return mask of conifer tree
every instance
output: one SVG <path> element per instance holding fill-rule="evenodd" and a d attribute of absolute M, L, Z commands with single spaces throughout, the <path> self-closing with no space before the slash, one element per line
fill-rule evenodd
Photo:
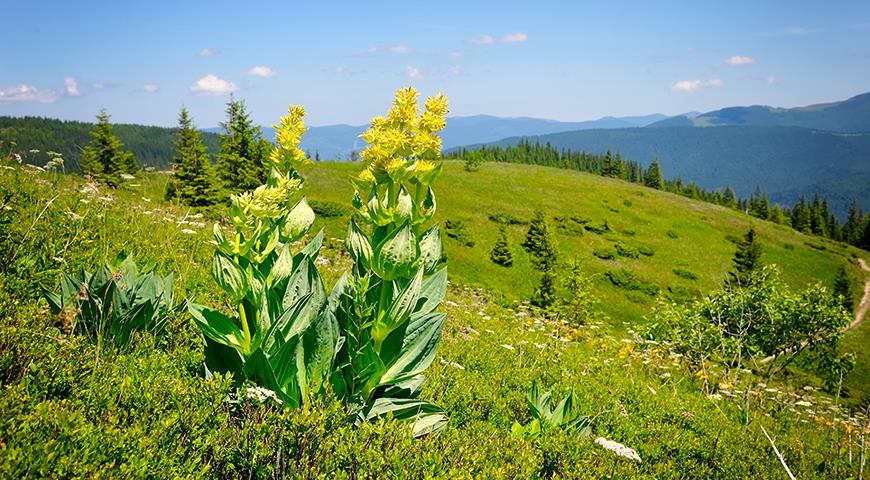
<path fill-rule="evenodd" d="M 854 311 L 854 301 L 852 294 L 851 283 L 845 266 L 841 265 L 837 275 L 834 280 L 833 295 L 841 298 L 841 304 L 845 310 L 851 313 Z"/>
<path fill-rule="evenodd" d="M 263 138 L 261 128 L 255 125 L 247 112 L 243 101 L 231 98 L 226 109 L 227 121 L 221 124 L 225 132 L 220 135 L 221 143 L 221 149 L 218 155 L 218 166 L 221 178 L 226 189 L 232 193 L 254 189 L 265 182 L 266 173 L 263 166 L 270 149 L 270 143 Z"/>
<path fill-rule="evenodd" d="M 738 285 L 745 285 L 750 282 L 752 273 L 761 268 L 762 264 L 761 261 L 762 249 L 761 244 L 757 241 L 757 237 L 754 228 L 750 228 L 740 243 L 733 259 L 734 269 L 730 274 L 732 282 Z"/>
<path fill-rule="evenodd" d="M 536 211 L 530 223 L 526 239 L 522 245 L 530 253 L 533 267 L 542 272 L 541 281 L 532 298 L 532 303 L 541 307 L 549 307 L 556 300 L 556 271 L 557 253 L 548 222 L 542 211 Z"/>
<path fill-rule="evenodd" d="M 500 227 L 499 237 L 490 254 L 490 259 L 495 263 L 502 266 L 509 267 L 513 265 L 513 256 L 508 243 L 507 233 L 504 227 Z"/>
<path fill-rule="evenodd" d="M 615 178 L 626 178 L 626 173 L 625 164 L 618 152 L 615 158 L 608 149 L 602 162 L 601 171 L 601 175 L 603 176 Z"/>
<path fill-rule="evenodd" d="M 850 207 L 847 220 L 842 229 L 842 237 L 844 241 L 851 244 L 855 244 L 858 240 L 862 232 L 863 220 L 863 216 L 860 205 L 857 200 L 854 200 Z"/>
<path fill-rule="evenodd" d="M 549 225 L 542 211 L 537 210 L 534 214 L 529 226 L 525 240 L 521 245 L 532 255 L 532 263 L 535 268 L 541 271 L 545 271 L 550 266 L 555 265 L 557 254 L 554 242 Z"/>
<path fill-rule="evenodd" d="M 760 186 L 758 186 L 750 199 L 748 213 L 752 216 L 763 219 L 767 219 L 769 216 L 769 203 L 767 195 Z"/>
<path fill-rule="evenodd" d="M 575 259 L 569 266 L 569 270 L 561 285 L 566 289 L 567 296 L 556 301 L 555 309 L 561 319 L 575 325 L 579 325 L 583 324 L 593 316 L 592 307 L 596 300 L 594 295 L 591 281 L 584 271 L 579 261 Z"/>
<path fill-rule="evenodd" d="M 805 198 L 801 197 L 799 201 L 795 205 L 792 210 L 792 228 L 803 233 L 810 233 L 811 229 L 811 210 L 807 204 Z"/>
<path fill-rule="evenodd" d="M 661 190 L 663 185 L 663 179 L 660 167 L 658 160 L 654 158 L 646 172 L 644 180 L 644 184 L 648 187 L 657 189 Z"/>
<path fill-rule="evenodd" d="M 735 191 L 730 186 L 726 186 L 723 196 L 723 205 L 732 208 L 736 208 L 738 203 Z"/>
<path fill-rule="evenodd" d="M 870 250 L 870 214 L 868 214 L 864 222 L 864 226 L 862 234 L 857 242 L 857 246 L 866 250 Z"/>
<path fill-rule="evenodd" d="M 139 171 L 132 152 L 122 150 L 124 145 L 113 133 L 112 126 L 109 122 L 110 116 L 103 108 L 96 117 L 98 122 L 91 133 L 92 139 L 84 149 L 82 153 L 81 167 L 83 174 L 116 188 L 123 180 L 123 175 L 132 175 Z"/>
<path fill-rule="evenodd" d="M 220 187 L 215 169 L 211 162 L 206 148 L 189 115 L 187 109 L 183 107 L 179 115 L 179 123 L 175 143 L 176 152 L 173 158 L 174 178 L 168 183 L 166 195 L 167 199 L 177 198 L 187 205 L 192 206 L 206 206 L 218 203 L 222 200 Z"/>

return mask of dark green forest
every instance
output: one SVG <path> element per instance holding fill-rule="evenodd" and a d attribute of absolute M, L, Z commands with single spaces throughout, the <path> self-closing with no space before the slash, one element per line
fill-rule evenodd
<path fill-rule="evenodd" d="M 12 149 L 17 152 L 28 152 L 32 150 L 40 150 L 39 154 L 29 154 L 24 157 L 24 161 L 39 165 L 44 164 L 50 159 L 43 153 L 49 151 L 60 153 L 64 159 L 66 171 L 80 171 L 81 153 L 85 146 L 90 140 L 94 124 L 86 122 L 68 121 L 39 117 L 8 117 L 0 116 L 0 145 L 6 150 Z M 176 129 L 170 128 L 129 124 L 114 124 L 113 128 L 115 134 L 134 155 L 135 159 L 142 168 L 152 167 L 159 170 L 170 169 L 170 160 L 175 152 L 173 142 Z M 219 137 L 213 133 L 201 133 L 201 137 L 209 153 L 213 155 L 217 153 L 220 147 Z"/>

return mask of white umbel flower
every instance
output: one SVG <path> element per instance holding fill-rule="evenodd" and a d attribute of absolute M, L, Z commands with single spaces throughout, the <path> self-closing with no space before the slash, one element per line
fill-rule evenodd
<path fill-rule="evenodd" d="M 262 387 L 256 386 L 258 387 L 248 387 L 246 390 L 246 396 L 251 399 L 255 399 L 262 403 L 266 401 L 266 400 L 270 400 L 277 404 L 283 403 L 277 396 L 275 392 L 271 390 Z"/>
<path fill-rule="evenodd" d="M 599 437 L 594 441 L 606 450 L 612 451 L 617 455 L 640 463 L 642 461 L 637 452 L 633 449 L 625 446 L 617 442 L 600 437 Z"/>

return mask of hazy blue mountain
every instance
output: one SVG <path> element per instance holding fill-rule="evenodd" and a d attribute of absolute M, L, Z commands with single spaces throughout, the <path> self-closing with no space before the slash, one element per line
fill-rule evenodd
<path fill-rule="evenodd" d="M 836 213 L 843 215 L 852 200 L 857 198 L 864 207 L 870 206 L 870 134 L 842 134 L 798 127 L 728 126 L 713 128 L 697 128 L 689 125 L 657 128 L 602 129 L 566 132 L 527 137 L 530 141 L 547 142 L 556 147 L 598 153 L 609 149 L 620 152 L 624 157 L 648 164 L 652 158 L 659 158 L 665 178 L 681 177 L 686 181 L 691 181 L 706 189 L 722 188 L 730 184 L 740 196 L 748 197 L 759 184 L 776 200 L 791 201 L 801 194 L 811 195 L 815 191 L 830 198 Z M 521 137 L 511 137 L 494 143 L 503 145 L 516 144 Z"/>
<path fill-rule="evenodd" d="M 622 117 L 604 117 L 596 120 L 577 122 L 566 122 L 528 117 L 500 117 L 485 115 L 450 117 L 442 134 L 442 141 L 445 149 L 471 144 L 491 142 L 507 137 L 518 136 L 540 135 L 565 131 L 641 127 L 668 118 L 660 113 L 650 115 Z M 360 152 L 366 145 L 358 136 L 366 130 L 367 125 L 354 126 L 350 125 L 312 126 L 307 133 L 303 136 L 301 146 L 313 156 L 318 153 L 323 160 L 340 158 L 346 160 L 353 151 Z M 267 127 L 262 129 L 266 138 L 270 139 L 274 138 L 274 129 Z M 221 128 L 211 128 L 204 130 L 210 132 L 220 132 Z"/>
<path fill-rule="evenodd" d="M 870 93 L 864 93 L 843 101 L 792 108 L 780 108 L 765 106 L 730 107 L 702 114 L 693 118 L 686 116 L 695 127 L 748 125 L 757 126 L 795 126 L 836 132 L 853 133 L 870 131 Z M 671 126 L 671 118 L 649 125 L 654 127 Z"/>

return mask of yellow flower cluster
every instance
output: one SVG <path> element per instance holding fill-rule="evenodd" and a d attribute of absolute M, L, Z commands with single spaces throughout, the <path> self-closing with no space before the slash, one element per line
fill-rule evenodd
<path fill-rule="evenodd" d="M 288 115 L 281 118 L 278 124 L 272 126 L 276 131 L 276 144 L 270 152 L 269 159 L 272 169 L 271 176 L 277 176 L 286 175 L 301 166 L 311 162 L 299 146 L 302 135 L 307 131 L 303 119 L 306 113 L 303 107 L 291 105 L 288 110 Z"/>
<path fill-rule="evenodd" d="M 398 89 L 392 108 L 386 116 L 373 118 L 370 128 L 360 136 L 370 145 L 360 154 L 368 166 L 356 180 L 360 183 L 400 183 L 411 178 L 427 186 L 433 179 L 436 168 L 435 161 L 441 158 L 441 140 L 437 132 L 444 128 L 448 111 L 447 99 L 442 93 L 427 99 L 424 112 L 418 115 L 418 92 L 411 87 Z"/>
<path fill-rule="evenodd" d="M 259 222 L 277 220 L 284 216 L 292 205 L 298 199 L 296 194 L 301 188 L 303 182 L 296 169 L 310 162 L 299 146 L 301 138 L 306 129 L 303 119 L 305 112 L 304 107 L 291 105 L 286 116 L 282 117 L 277 125 L 273 125 L 276 131 L 276 145 L 271 149 L 266 167 L 268 170 L 266 183 L 252 191 L 232 196 L 232 208 L 236 222 L 240 226 L 244 225 L 253 230 Z"/>

